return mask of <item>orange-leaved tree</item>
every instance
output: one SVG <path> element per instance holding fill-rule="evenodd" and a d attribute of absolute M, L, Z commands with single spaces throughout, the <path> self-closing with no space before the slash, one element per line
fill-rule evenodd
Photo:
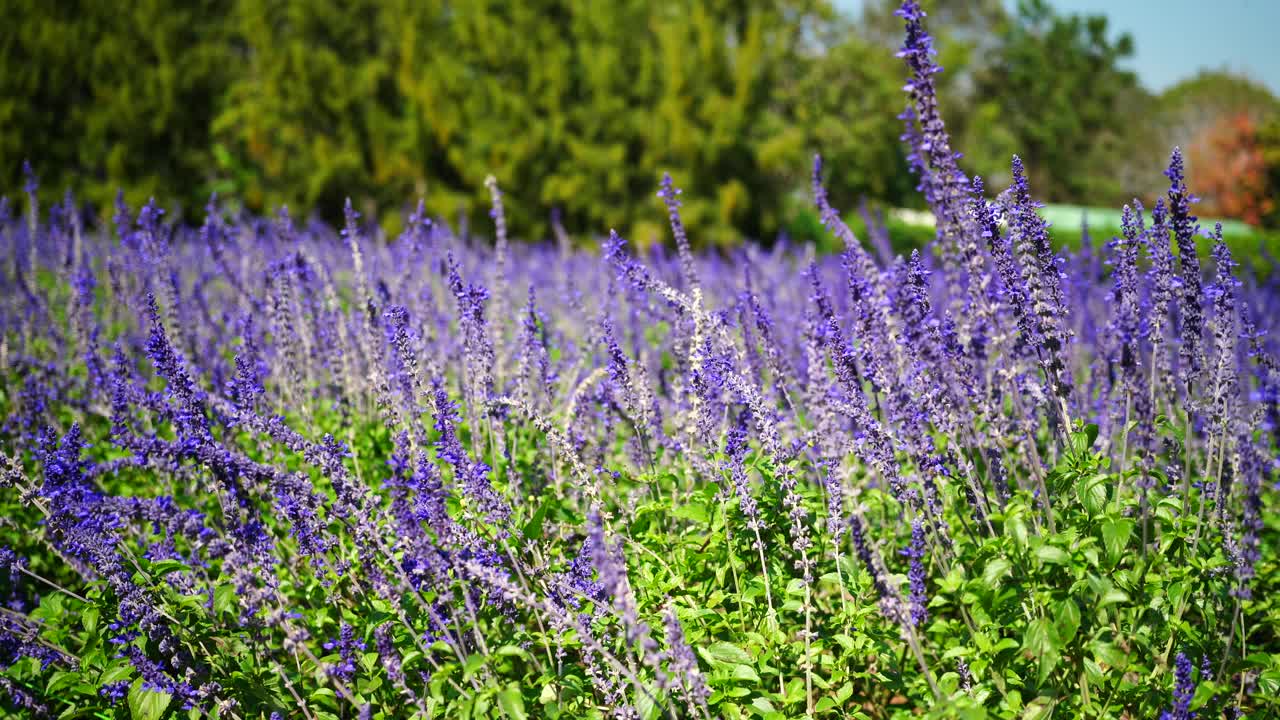
<path fill-rule="evenodd" d="M 1191 184 L 1201 198 L 1206 213 L 1242 220 L 1253 225 L 1260 225 L 1275 209 L 1275 199 L 1256 123 L 1247 113 L 1235 113 L 1224 116 L 1201 132 L 1189 149 Z"/>

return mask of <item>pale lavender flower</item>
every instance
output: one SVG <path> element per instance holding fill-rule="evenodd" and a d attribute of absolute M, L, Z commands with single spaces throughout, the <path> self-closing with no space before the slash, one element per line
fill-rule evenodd
<path fill-rule="evenodd" d="M 1048 381 L 1055 394 L 1064 399 L 1070 395 L 1072 384 L 1065 358 L 1069 333 L 1066 327 L 1066 308 L 1058 257 L 1054 253 L 1047 230 L 1048 225 L 1038 214 L 1040 204 L 1031 199 L 1028 183 L 1020 158 L 1014 156 L 1013 163 L 1012 205 L 1009 209 L 1010 232 L 1020 260 L 1025 270 L 1024 278 L 1034 314 L 1038 335 L 1031 342 Z"/>
<path fill-rule="evenodd" d="M 681 205 L 678 197 L 682 192 L 679 188 L 675 187 L 671 176 L 664 172 L 661 187 L 657 196 L 663 200 L 667 209 L 670 223 L 676 243 L 684 289 L 688 293 L 698 286 L 698 279 L 689 240 L 679 212 Z"/>
<path fill-rule="evenodd" d="M 1252 598 L 1252 584 L 1255 577 L 1257 564 L 1261 557 L 1261 543 L 1260 536 L 1264 528 L 1262 496 L 1262 482 L 1267 466 L 1266 460 L 1258 451 L 1250 434 L 1244 433 L 1236 439 L 1235 473 L 1243 498 L 1243 511 L 1240 520 L 1241 535 L 1236 552 L 1232 558 L 1237 586 L 1232 593 L 1242 599 Z"/>
<path fill-rule="evenodd" d="M 678 686 L 686 699 L 705 708 L 707 701 L 711 694 L 698 664 L 697 658 L 685 637 L 684 631 L 675 612 L 674 604 L 668 600 L 663 615 L 671 674 L 677 679 Z"/>
<path fill-rule="evenodd" d="M 855 552 L 871 577 L 879 598 L 882 614 L 892 623 L 904 626 L 911 618 L 904 608 L 899 592 L 890 582 L 882 561 L 866 536 L 866 524 L 860 513 L 854 513 L 849 520 L 849 526 Z"/>
<path fill-rule="evenodd" d="M 1215 364 L 1212 381 L 1212 392 L 1207 409 L 1209 430 L 1225 437 L 1231 433 L 1227 425 L 1236 405 L 1239 386 L 1237 343 L 1240 333 L 1237 309 L 1237 293 L 1241 283 L 1235 278 L 1234 269 L 1236 264 L 1228 247 L 1222 237 L 1222 225 L 1218 223 L 1214 234 L 1216 241 L 1212 252 L 1216 270 L 1215 281 L 1205 289 L 1213 309 L 1211 324 L 1214 340 Z"/>

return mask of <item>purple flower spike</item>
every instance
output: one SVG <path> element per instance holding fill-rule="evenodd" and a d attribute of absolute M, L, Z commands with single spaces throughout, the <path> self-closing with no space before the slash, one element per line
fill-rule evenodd
<path fill-rule="evenodd" d="M 1050 387 L 1057 396 L 1065 400 L 1071 393 L 1072 385 L 1066 362 L 1066 348 L 1070 333 L 1067 329 L 1067 312 L 1062 285 L 1063 281 L 1058 259 L 1052 247 L 1047 224 L 1038 214 L 1040 204 L 1032 199 L 1021 159 L 1015 156 L 1012 163 L 1013 181 L 1009 222 L 1011 237 L 1024 271 L 1024 278 L 1033 310 L 1035 334 L 1026 339 L 1038 358 Z"/>
<path fill-rule="evenodd" d="M 1185 182 L 1183 161 L 1180 149 L 1175 147 L 1165 174 L 1171 183 L 1168 191 L 1169 209 L 1169 223 L 1178 252 L 1178 277 L 1180 288 L 1178 309 L 1181 316 L 1179 356 L 1179 369 L 1190 407 L 1194 412 L 1198 407 L 1194 395 L 1200 384 L 1200 377 L 1205 367 L 1205 353 L 1203 345 L 1204 319 L 1202 281 L 1195 240 L 1199 227 L 1189 207 L 1197 199 L 1189 193 Z"/>
<path fill-rule="evenodd" d="M 901 552 L 909 559 L 909 571 L 908 576 L 910 589 L 909 604 L 911 624 L 918 628 L 928 619 L 926 573 L 922 560 L 926 555 L 926 544 L 924 523 L 921 517 L 916 517 L 912 522 L 912 535 L 910 545 Z"/>
<path fill-rule="evenodd" d="M 663 615 L 671 674 L 678 679 L 679 687 L 687 699 L 704 707 L 711 693 L 699 668 L 697 658 L 692 649 L 688 644 L 682 627 L 676 614 L 674 606 L 669 601 Z"/>
<path fill-rule="evenodd" d="M 959 154 L 952 149 L 950 138 L 939 110 L 933 76 L 943 70 L 934 60 L 937 52 L 929 35 L 923 25 L 924 12 L 915 0 L 906 0 L 894 14 L 904 20 L 906 33 L 905 42 L 897 54 L 907 65 L 910 76 L 904 88 L 911 104 L 901 116 L 906 126 L 903 138 L 908 144 L 911 154 L 910 163 L 920 176 L 920 188 L 938 220 L 938 236 L 942 258 L 950 276 L 959 277 L 962 263 L 969 265 L 965 257 L 973 252 L 973 248 L 966 248 L 965 238 L 972 235 L 970 219 L 964 208 L 969 200 L 969 181 L 957 164 Z"/>
<path fill-rule="evenodd" d="M 1160 720 L 1190 720 L 1195 716 L 1190 711 L 1190 705 L 1195 693 L 1195 682 L 1193 676 L 1193 667 L 1190 659 L 1180 651 L 1175 658 L 1175 672 L 1172 707 L 1161 714 Z"/>

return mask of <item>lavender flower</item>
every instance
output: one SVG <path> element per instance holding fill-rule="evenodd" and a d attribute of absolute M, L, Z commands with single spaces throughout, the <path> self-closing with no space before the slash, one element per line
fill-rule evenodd
<path fill-rule="evenodd" d="M 912 537 L 909 546 L 901 552 L 909 559 L 909 571 L 908 576 L 910 588 L 909 604 L 911 625 L 919 627 L 928 619 L 926 577 L 926 572 L 922 561 L 926 554 L 925 528 L 921 517 L 915 517 L 912 522 Z"/>
<path fill-rule="evenodd" d="M 485 308 L 490 293 L 482 286 L 463 283 L 458 265 L 451 252 L 448 257 L 448 283 L 456 302 L 459 330 L 462 335 L 465 385 L 468 404 L 473 411 L 478 411 L 481 405 L 493 395 L 495 385 L 494 376 L 495 351 L 489 332 Z"/>
<path fill-rule="evenodd" d="M 495 225 L 495 245 L 493 286 L 497 292 L 495 300 L 496 310 L 496 315 L 501 318 L 505 318 L 506 311 L 505 296 L 502 291 L 507 286 L 507 261 L 509 252 L 506 221 L 502 198 L 502 193 L 498 186 L 496 178 L 491 175 L 485 178 L 485 184 L 490 193 L 491 203 L 490 216 L 493 220 Z"/>
<path fill-rule="evenodd" d="M 22 168 L 24 179 L 23 191 L 28 195 L 28 227 L 29 231 L 27 239 L 31 260 L 35 261 L 37 243 L 36 238 L 39 216 L 39 204 L 37 192 L 39 185 L 39 181 L 29 160 L 24 160 Z M 34 273 L 36 269 L 34 264 L 29 264 L 28 272 Z"/>
<path fill-rule="evenodd" d="M 994 489 L 997 497 L 1002 505 L 1010 499 L 1010 488 L 1008 480 L 1008 473 L 999 450 L 989 447 L 986 451 L 986 462 L 988 470 L 988 478 Z"/>
<path fill-rule="evenodd" d="M 1052 249 L 1046 223 L 1036 211 L 1040 204 L 1032 200 L 1021 160 L 1015 155 L 1013 163 L 1012 205 L 1010 209 L 1010 231 L 1020 260 L 1026 271 L 1024 277 L 1035 316 L 1037 335 L 1028 340 L 1039 358 L 1046 377 L 1055 394 L 1064 401 L 1070 395 L 1072 382 L 1068 374 L 1065 356 L 1069 332 L 1065 327 L 1066 309 L 1058 260 Z"/>
<path fill-rule="evenodd" d="M 394 643 L 394 638 L 392 634 L 392 627 L 388 622 L 374 628 L 375 644 L 380 660 L 390 682 L 403 693 L 410 693 L 406 685 L 402 664 L 402 658 Z"/>
<path fill-rule="evenodd" d="M 1169 242 L 1168 213 L 1163 199 L 1157 199 L 1152 211 L 1152 224 L 1147 236 L 1147 253 L 1151 263 L 1149 274 L 1150 313 L 1145 328 L 1145 336 L 1150 343 L 1154 370 L 1153 379 L 1166 378 L 1172 379 L 1174 370 L 1168 337 L 1171 322 L 1170 313 L 1177 308 L 1173 303 L 1180 282 L 1174 271 L 1174 261 Z M 1176 388 L 1168 379 L 1163 385 L 1161 396 L 1168 398 Z"/>
<path fill-rule="evenodd" d="M 365 643 L 354 636 L 354 627 L 344 621 L 340 624 L 339 637 L 328 641 L 323 645 L 324 649 L 332 651 L 337 650 L 339 658 L 337 662 L 328 666 L 325 671 L 331 676 L 348 683 L 354 678 L 356 671 L 356 651 L 365 649 Z"/>
<path fill-rule="evenodd" d="M 834 547 L 839 547 L 846 528 L 846 523 L 844 507 L 844 489 L 843 484 L 833 471 L 829 464 L 824 463 L 822 469 L 822 481 L 827 501 L 827 528 Z"/>
<path fill-rule="evenodd" d="M 618 344 L 614 334 L 612 323 L 606 318 L 603 324 L 602 333 L 606 347 L 607 365 L 612 393 L 621 401 L 621 409 L 633 423 L 637 433 L 643 435 L 648 427 L 647 413 L 649 405 L 639 388 L 639 384 L 632 377 L 631 363 Z M 636 371 L 643 372 L 642 368 L 636 367 Z"/>
<path fill-rule="evenodd" d="M 521 398 L 536 408 L 548 401 L 553 393 L 556 374 L 551 364 L 548 334 L 546 330 L 547 323 L 538 310 L 534 284 L 529 285 L 527 303 L 521 317 L 519 343 L 519 365 L 517 373 Z"/>
<path fill-rule="evenodd" d="M 746 520 L 747 527 L 758 534 L 764 527 L 759 513 L 758 505 L 754 497 L 744 465 L 745 456 L 748 450 L 748 427 L 751 417 L 748 410 L 740 416 L 739 420 L 726 435 L 724 450 L 725 459 L 723 466 L 729 473 L 734 492 L 738 500 L 739 508 Z"/>
<path fill-rule="evenodd" d="M 1214 233 L 1216 240 L 1213 252 L 1216 270 L 1215 281 L 1205 291 L 1213 306 L 1212 324 L 1216 362 L 1212 382 L 1213 392 L 1208 406 L 1209 426 L 1213 432 L 1226 437 L 1229 433 L 1227 426 L 1237 397 L 1239 382 L 1237 367 L 1237 341 L 1240 335 L 1237 307 L 1237 289 L 1241 284 L 1234 276 L 1235 262 L 1228 247 L 1222 237 L 1222 225 L 1218 223 Z"/>
<path fill-rule="evenodd" d="M 126 698 L 130 689 L 130 685 L 129 681 L 118 681 L 103 685 L 99 690 L 99 695 L 108 702 L 109 705 L 115 706 Z"/>
<path fill-rule="evenodd" d="M 1117 397 L 1112 406 L 1112 425 L 1123 428 L 1132 420 L 1136 420 L 1134 446 L 1145 453 L 1150 452 L 1151 438 L 1154 432 L 1151 402 L 1146 371 L 1142 369 L 1140 346 L 1143 324 L 1142 313 L 1143 309 L 1138 280 L 1138 254 L 1144 235 L 1141 204 L 1134 200 L 1134 208 L 1126 205 L 1122 212 L 1122 236 L 1113 240 L 1113 280 L 1110 298 L 1113 310 L 1107 334 L 1110 338 L 1109 361 L 1118 367 L 1122 397 Z M 1121 439 L 1127 449 L 1128 436 Z"/>
<path fill-rule="evenodd" d="M 1122 237 L 1115 240 L 1111 245 L 1114 251 L 1111 299 L 1114 312 L 1108 333 L 1114 337 L 1115 348 L 1112 361 L 1118 364 L 1128 380 L 1138 366 L 1137 343 L 1139 326 L 1139 305 L 1137 279 L 1137 252 L 1143 231 L 1140 205 L 1135 201 L 1138 212 L 1126 204 L 1122 212 Z"/>
<path fill-rule="evenodd" d="M 1018 329 L 1022 346 L 1034 350 L 1040 342 L 1040 332 L 1033 313 L 1022 270 L 1015 259 L 1009 239 L 1000 232 L 994 207 L 984 199 L 982 179 L 976 176 L 972 182 L 972 199 L 971 212 L 980 234 L 987 241 L 987 248 L 993 260 L 1001 284 L 999 295 L 1012 313 Z"/>
<path fill-rule="evenodd" d="M 1178 275 L 1181 291 L 1179 307 L 1181 325 L 1179 354 L 1181 375 L 1190 409 L 1197 409 L 1194 394 L 1205 365 L 1203 342 L 1204 320 L 1203 315 L 1201 274 L 1194 237 L 1197 233 L 1196 217 L 1190 214 L 1190 205 L 1197 199 L 1189 193 L 1185 184 L 1183 162 L 1180 149 L 1174 148 L 1166 174 L 1171 184 L 1168 193 L 1170 226 L 1178 251 Z"/>
<path fill-rule="evenodd" d="M 67 665 L 68 661 L 61 652 L 39 641 L 39 625 L 28 626 L 8 615 L 0 616 L 0 668 L 7 669 L 23 658 L 30 658 L 40 662 L 41 672 L 56 664 Z"/>
<path fill-rule="evenodd" d="M 1161 720 L 1190 720 L 1194 715 L 1190 711 L 1190 704 L 1193 698 L 1195 690 L 1195 682 L 1193 676 L 1193 668 L 1190 659 L 1180 651 L 1175 658 L 1175 673 L 1173 695 L 1173 702 L 1170 708 L 1161 714 Z"/>
<path fill-rule="evenodd" d="M 962 659 L 957 659 L 956 663 L 957 673 L 959 675 L 961 683 L 961 687 L 967 695 L 972 693 L 972 684 L 973 678 L 968 664 Z"/>
<path fill-rule="evenodd" d="M 699 668 L 697 658 L 687 643 L 683 629 L 676 614 L 673 603 L 668 599 L 663 615 L 671 674 L 678 679 L 678 685 L 683 695 L 690 701 L 704 708 L 711 694 L 704 677 Z"/>
<path fill-rule="evenodd" d="M 889 582 L 888 575 L 879 556 L 866 537 L 866 522 L 860 513 L 856 512 L 849 519 L 850 532 L 855 552 L 871 577 L 880 601 L 881 612 L 891 623 L 903 625 L 911 619 L 910 615 L 904 610 L 901 598 L 896 588 Z"/>
<path fill-rule="evenodd" d="M 907 129 L 904 135 L 912 153 L 912 166 L 921 175 L 920 188 L 938 220 L 938 235 L 943 259 L 950 275 L 958 275 L 961 263 L 972 249 L 961 247 L 965 237 L 971 234 L 964 206 L 967 200 L 968 180 L 956 164 L 959 154 L 952 150 L 948 133 L 939 111 L 933 75 L 943 71 L 934 61 L 935 51 L 931 38 L 923 27 L 924 12 L 915 0 L 905 0 L 895 14 L 905 21 L 906 38 L 897 56 L 904 59 L 910 73 L 909 81 L 904 87 L 912 104 L 901 116 Z"/>
<path fill-rule="evenodd" d="M 193 437 L 207 435 L 209 428 L 201 393 L 188 371 L 185 361 L 169 341 L 154 295 L 147 293 L 147 311 L 151 327 L 146 349 L 158 374 L 166 380 L 168 393 L 174 403 L 173 419 L 179 431 Z"/>
<path fill-rule="evenodd" d="M 826 191 L 821 182 L 821 157 L 815 154 L 812 177 L 813 191 L 823 224 L 843 242 L 842 265 L 846 272 L 847 283 L 857 325 L 854 335 L 859 345 L 856 355 L 865 375 L 880 389 L 889 387 L 888 367 L 892 365 L 891 352 L 884 346 L 890 334 L 884 311 L 888 303 L 874 262 L 828 200 Z"/>
<path fill-rule="evenodd" d="M 31 717 L 47 717 L 49 713 L 49 707 L 43 703 L 33 694 L 23 687 L 6 677 L 0 675 L 0 696 L 8 698 L 10 706 L 27 711 Z"/>
<path fill-rule="evenodd" d="M 1234 464 L 1243 499 L 1243 511 L 1240 520 L 1241 537 L 1238 546 L 1238 550 L 1233 556 L 1234 575 L 1238 583 L 1232 594 L 1242 599 L 1252 598 L 1251 584 L 1256 574 L 1256 566 L 1261 557 L 1260 535 L 1264 527 L 1262 512 L 1262 482 L 1266 464 L 1248 434 L 1244 434 L 1236 440 L 1236 456 Z"/>
<path fill-rule="evenodd" d="M 605 595 L 610 599 L 625 631 L 627 643 L 635 650 L 642 660 L 656 670 L 657 648 L 648 625 L 639 616 L 639 610 L 630 586 L 624 557 L 620 547 L 610 544 L 606 538 L 603 521 L 598 508 L 594 507 L 588 513 L 587 524 L 588 538 L 591 545 L 592 561 Z"/>
<path fill-rule="evenodd" d="M 563 601 L 576 610 L 581 608 L 581 598 L 585 598 L 594 604 L 596 613 L 604 611 L 604 603 L 609 599 L 604 585 L 595 579 L 596 537 L 590 532 L 583 542 L 577 554 L 572 560 L 566 572 L 561 574 L 560 579 L 565 587 L 575 593 L 566 597 L 557 591 L 552 596 Z"/>
<path fill-rule="evenodd" d="M 456 405 L 450 400 L 442 382 L 437 378 L 433 383 L 432 395 L 435 415 L 435 428 L 439 436 L 436 445 L 437 456 L 453 467 L 456 480 L 468 498 L 472 501 L 488 521 L 504 532 L 511 510 L 508 504 L 493 487 L 489 477 L 491 467 L 482 461 L 472 459 L 461 443 L 457 431 L 458 414 Z"/>
<path fill-rule="evenodd" d="M 676 242 L 684 288 L 686 292 L 693 292 L 698 286 L 698 280 L 689 240 L 679 212 L 681 204 L 678 198 L 682 191 L 674 185 L 670 174 L 664 173 L 661 188 L 657 194 L 665 203 L 668 213 L 670 223 Z"/>

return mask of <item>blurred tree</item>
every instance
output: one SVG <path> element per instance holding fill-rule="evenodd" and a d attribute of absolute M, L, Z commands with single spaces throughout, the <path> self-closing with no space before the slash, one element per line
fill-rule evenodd
<path fill-rule="evenodd" d="M 340 210 L 342 193 L 361 193 L 364 206 L 383 215 L 421 193 L 436 213 L 482 215 L 487 203 L 482 178 L 493 172 L 507 192 L 506 207 L 518 235 L 541 234 L 548 207 L 562 207 L 568 224 L 591 231 L 657 229 L 662 217 L 652 199 L 661 173 L 668 170 L 685 189 L 685 218 L 701 240 L 727 243 L 743 233 L 757 236 L 781 223 L 782 196 L 771 139 L 783 131 L 774 90 L 782 77 L 797 75 L 807 28 L 830 15 L 824 3 L 801 0 L 742 0 L 710 2 L 547 0 L 526 3 L 336 2 L 329 0 L 240 0 L 232 16 L 247 47 L 248 69 L 235 83 L 214 128 L 233 156 L 249 168 L 248 199 L 259 207 L 294 201 L 332 215 Z"/>
<path fill-rule="evenodd" d="M 1267 180 L 1267 190 L 1273 201 L 1271 211 L 1263 215 L 1260 222 L 1264 227 L 1275 229 L 1280 228 L 1280 117 L 1274 117 L 1259 126 L 1257 137 L 1261 157 Z"/>
<path fill-rule="evenodd" d="M 515 4 L 487 0 L 139 0 L 119 6 L 76 0 L 55 3 L 13 0 L 6 9 L 12 28 L 0 37 L 0 171 L 15 185 L 22 158 L 33 159 L 50 199 L 68 185 L 101 207 L 123 186 L 135 204 L 154 194 L 164 202 L 199 207 L 212 189 L 221 190 L 261 212 L 283 203 L 337 220 L 345 195 L 390 230 L 417 196 L 449 221 L 465 216 L 487 233 L 485 175 L 498 176 L 516 236 L 542 237 L 548 210 L 559 207 L 569 228 L 595 234 L 614 226 L 639 243 L 666 237 L 663 214 L 654 192 L 665 170 L 685 189 L 684 212 L 695 242 L 724 244 L 746 236 L 767 239 L 807 205 L 807 169 L 814 150 L 828 157 L 832 198 L 848 207 L 863 196 L 896 204 L 918 204 L 899 141 L 903 69 L 893 55 L 903 34 L 895 0 L 870 2 L 856 26 L 834 13 L 828 0 L 532 0 Z M 1260 108 L 1275 99 L 1249 82 L 1209 73 L 1154 101 L 1120 65 L 1132 49 L 1127 37 L 1111 38 L 1103 18 L 1055 14 L 1043 0 L 1025 0 L 1012 15 L 1002 0 L 925 0 L 946 72 L 937 77 L 944 116 L 968 171 L 983 175 L 994 188 L 1008 181 L 1009 156 L 1023 154 L 1041 198 L 1112 203 L 1159 174 L 1132 159 L 1144 153 L 1164 158 L 1172 137 L 1187 145 L 1195 128 L 1243 103 Z M 1133 118 L 1163 117 L 1160 134 Z M 1263 139 L 1264 115 L 1250 115 Z"/>
<path fill-rule="evenodd" d="M 808 176 L 813 151 L 823 153 L 828 175 L 825 182 L 834 202 L 851 206 L 866 196 L 897 205 L 918 203 L 914 188 L 916 179 L 910 175 L 899 138 L 903 125 L 895 116 L 903 103 L 901 62 L 842 23 L 832 23 L 813 55 L 801 66 L 798 76 L 781 84 L 776 96 L 783 112 L 783 129 L 766 141 L 762 154 L 773 173 L 785 178 L 789 186 L 803 189 L 801 205 L 809 207 Z"/>
<path fill-rule="evenodd" d="M 226 152 L 219 160 L 225 166 L 230 156 L 246 185 L 237 189 L 247 204 L 257 210 L 284 203 L 319 209 L 332 219 L 340 215 L 345 194 L 366 210 L 377 208 L 376 187 L 407 200 L 410 194 L 388 165 L 394 161 L 389 142 L 396 134 L 398 104 L 389 54 L 396 45 L 379 27 L 380 4 L 369 0 L 245 0 L 235 3 L 229 23 L 245 50 L 245 69 L 233 82 L 211 126 Z"/>
<path fill-rule="evenodd" d="M 1187 157 L 1192 190 L 1201 195 L 1225 191 L 1220 182 L 1228 177 L 1232 167 L 1239 171 L 1241 159 L 1253 153 L 1241 153 L 1243 148 L 1257 145 L 1257 130 L 1271 119 L 1280 117 L 1280 102 L 1265 86 L 1246 77 L 1228 71 L 1203 71 L 1195 76 L 1174 85 L 1159 96 L 1148 132 L 1166 150 L 1174 146 L 1195 149 Z M 1129 158 L 1129 163 L 1143 163 L 1142 173 L 1148 177 L 1148 192 L 1153 195 L 1160 192 L 1160 162 Z M 1244 197 L 1261 191 L 1255 188 L 1244 192 Z M 1199 186 L 1200 181 L 1211 182 L 1212 188 Z"/>
<path fill-rule="evenodd" d="M 1195 190 L 1207 214 L 1242 220 L 1256 226 L 1275 210 L 1275 201 L 1256 127 L 1249 115 L 1244 112 L 1221 117 L 1192 141 L 1188 151 L 1189 186 Z"/>
<path fill-rule="evenodd" d="M 1119 66 L 1132 52 L 1132 42 L 1126 34 L 1111 40 L 1104 16 L 1059 15 L 1043 0 L 1021 0 L 1012 15 L 1001 0 L 926 0 L 922 2 L 939 51 L 938 62 L 945 70 L 935 77 L 945 121 L 967 172 L 983 176 L 993 188 L 1009 183 L 1011 155 L 1021 154 L 1039 196 L 1051 200 L 1083 202 L 1109 200 L 1121 192 L 1109 168 L 1133 124 L 1124 111 L 1149 101 L 1134 75 Z M 899 4 L 896 0 L 879 0 L 863 10 L 860 32 L 875 43 L 896 49 L 901 42 L 901 20 L 892 14 Z"/>
<path fill-rule="evenodd" d="M 1264 85 L 1249 78 L 1229 71 L 1202 71 L 1193 77 L 1179 82 L 1162 93 L 1159 98 L 1160 123 L 1169 140 L 1177 144 L 1186 144 L 1210 126 L 1218 124 L 1224 115 L 1244 115 L 1255 123 L 1280 113 L 1280 101 Z"/>
<path fill-rule="evenodd" d="M 30 158 L 42 179 L 41 192 L 51 199 L 70 186 L 81 190 L 81 198 L 105 206 L 121 187 L 136 204 L 151 195 L 202 206 L 211 165 L 211 143 L 208 123 L 238 65 L 238 55 L 219 20 L 221 3 L 214 0 L 140 0 L 119 5 L 81 0 L 50 2 L 16 0 L 6 4 L 5 19 L 9 26 L 0 38 L 0 166 L 8 178 L 16 178 L 23 158 Z"/>
<path fill-rule="evenodd" d="M 1125 127 L 1133 123 L 1118 110 L 1126 100 L 1143 94 L 1134 74 L 1120 67 L 1120 62 L 1132 54 L 1134 45 L 1127 34 L 1111 40 L 1105 16 L 1057 15 L 1044 0 L 1020 0 L 1015 17 L 1003 33 L 991 60 L 975 70 L 974 95 L 994 104 L 997 111 L 986 115 L 1008 130 L 1040 196 L 1049 201 L 1083 201 L 1111 197 L 1125 190 L 1113 185 L 1103 169 L 1110 155 L 1119 150 Z"/>

